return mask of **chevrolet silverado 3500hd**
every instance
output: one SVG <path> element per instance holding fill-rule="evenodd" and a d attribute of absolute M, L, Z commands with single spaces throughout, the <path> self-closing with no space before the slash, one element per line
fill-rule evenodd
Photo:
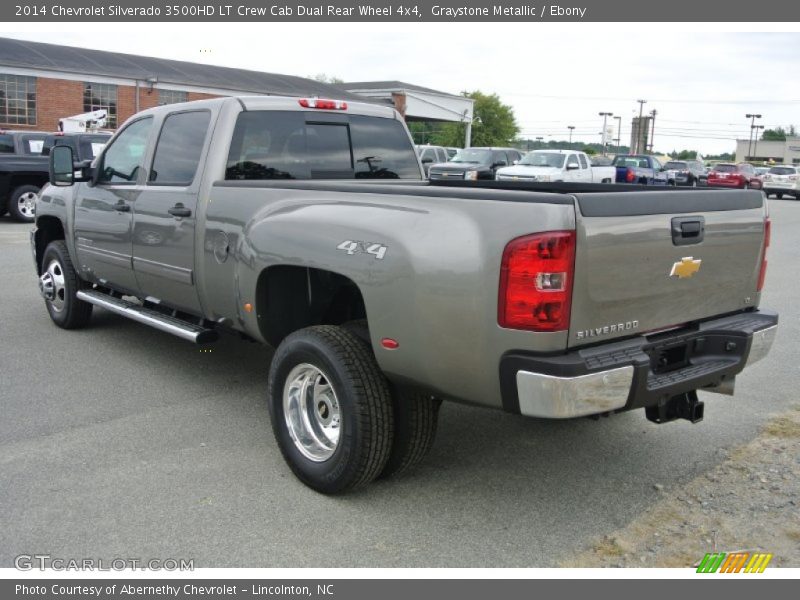
<path fill-rule="evenodd" d="M 427 182 L 402 118 L 390 107 L 313 98 L 239 97 L 170 105 L 142 111 L 126 122 L 90 166 L 75 164 L 69 146 L 52 148 L 49 185 L 40 194 L 31 241 L 41 293 L 53 323 L 64 329 L 86 327 L 96 306 L 201 344 L 212 342 L 221 330 L 231 330 L 276 348 L 269 370 L 267 397 L 274 434 L 288 465 L 303 482 L 322 493 L 337 493 L 408 468 L 423 458 L 433 442 L 440 400 L 451 399 L 533 417 L 563 419 L 643 408 L 652 422 L 703 418 L 696 389 L 732 394 L 735 376 L 768 353 L 777 327 L 777 315 L 759 308 L 769 237 L 767 207 L 761 191 L 650 189 L 633 185 L 499 182 Z"/>

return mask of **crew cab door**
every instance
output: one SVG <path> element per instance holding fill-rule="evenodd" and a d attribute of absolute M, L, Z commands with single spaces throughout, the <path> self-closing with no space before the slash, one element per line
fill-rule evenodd
<path fill-rule="evenodd" d="M 105 150 L 97 165 L 98 173 L 94 184 L 80 184 L 76 189 L 74 226 L 75 242 L 79 268 L 86 278 L 121 291 L 136 294 L 138 289 L 132 266 L 132 225 L 133 207 L 143 188 L 143 164 L 153 126 L 153 117 L 144 117 L 128 124 Z"/>
<path fill-rule="evenodd" d="M 172 307 L 199 314 L 201 310 L 195 283 L 194 262 L 197 202 L 201 160 L 213 113 L 209 109 L 176 111 L 167 115 L 162 121 L 146 183 L 135 204 L 133 228 L 133 268 L 142 295 L 156 298 Z"/>

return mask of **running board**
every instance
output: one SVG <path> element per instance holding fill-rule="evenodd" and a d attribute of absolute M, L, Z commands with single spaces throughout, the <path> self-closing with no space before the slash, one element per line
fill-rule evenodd
<path fill-rule="evenodd" d="M 76 297 L 81 300 L 165 332 L 195 343 L 202 344 L 213 342 L 218 339 L 218 332 L 213 329 L 208 329 L 136 304 L 95 290 L 79 290 Z"/>

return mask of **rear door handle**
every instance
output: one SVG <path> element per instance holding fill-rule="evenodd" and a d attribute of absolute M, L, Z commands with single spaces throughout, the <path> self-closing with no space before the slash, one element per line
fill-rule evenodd
<path fill-rule="evenodd" d="M 119 212 L 130 212 L 130 205 L 121 200 L 118 203 L 113 206 L 114 210 L 118 211 Z"/>
<path fill-rule="evenodd" d="M 168 213 L 175 217 L 187 217 L 191 216 L 192 212 L 189 208 L 187 208 L 181 203 L 176 203 L 172 208 L 168 209 Z"/>

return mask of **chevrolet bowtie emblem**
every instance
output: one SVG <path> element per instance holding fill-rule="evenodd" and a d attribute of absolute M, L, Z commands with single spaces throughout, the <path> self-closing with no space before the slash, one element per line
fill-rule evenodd
<path fill-rule="evenodd" d="M 693 259 L 693 257 L 683 257 L 681 260 L 674 263 L 670 273 L 670 277 L 677 277 L 680 279 L 689 278 L 699 271 L 702 260 L 700 259 Z"/>

